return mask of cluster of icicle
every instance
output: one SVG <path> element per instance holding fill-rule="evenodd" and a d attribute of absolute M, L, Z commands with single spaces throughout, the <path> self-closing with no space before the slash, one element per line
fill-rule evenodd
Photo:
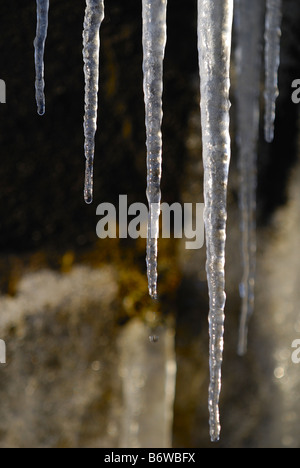
<path fill-rule="evenodd" d="M 229 99 L 231 50 L 233 20 L 235 16 L 237 40 L 236 58 L 237 84 L 236 88 L 237 114 L 237 138 L 239 149 L 241 227 L 244 275 L 240 288 L 242 300 L 242 310 L 238 351 L 241 355 L 246 352 L 248 323 L 254 307 L 256 231 L 255 213 L 256 209 L 256 159 L 259 122 L 259 94 L 262 59 L 263 35 L 265 30 L 265 56 L 266 72 L 265 95 L 265 136 L 269 143 L 274 137 L 275 105 L 278 94 L 278 72 L 280 53 L 280 33 L 282 0 L 225 0 L 198 0 L 198 41 L 201 90 L 201 115 L 203 143 L 205 217 L 207 253 L 207 273 L 210 301 L 209 322 L 210 344 L 210 373 L 209 404 L 211 441 L 218 441 L 220 436 L 220 421 L 219 406 L 224 339 L 225 303 L 225 253 L 227 212 L 226 205 L 228 178 L 231 150 L 229 127 L 230 103 Z M 143 62 L 147 144 L 147 195 L 149 203 L 149 222 L 147 248 L 147 268 L 150 296 L 157 298 L 157 267 L 159 224 L 161 195 L 160 186 L 162 170 L 162 122 L 163 66 L 167 34 L 167 0 L 142 0 L 143 14 Z M 104 16 L 104 0 L 86 0 L 83 39 L 83 48 L 85 83 L 85 110 L 84 125 L 86 168 L 84 198 L 87 203 L 91 203 L 93 198 L 93 167 L 97 124 L 100 46 L 100 29 Z M 45 114 L 44 79 L 44 54 L 48 23 L 49 0 L 37 0 L 37 35 L 35 41 L 36 85 L 36 97 L 39 115 Z"/>

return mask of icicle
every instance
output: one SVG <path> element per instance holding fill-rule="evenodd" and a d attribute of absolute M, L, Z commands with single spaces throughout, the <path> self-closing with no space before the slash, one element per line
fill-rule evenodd
<path fill-rule="evenodd" d="M 240 293 L 242 300 L 242 308 L 239 337 L 238 350 L 238 355 L 244 355 L 247 350 L 248 323 L 254 308 L 254 301 L 256 266 L 256 217 L 257 157 L 257 145 L 259 133 L 259 105 L 262 56 L 264 9 L 264 3 L 260 0 L 237 0 L 236 5 L 237 47 L 236 55 L 237 69 L 236 96 L 237 106 L 237 138 L 239 153 L 240 191 L 239 198 L 241 217 L 243 272 L 243 278 L 240 287 Z"/>
<path fill-rule="evenodd" d="M 84 22 L 83 41 L 84 75 L 85 73 L 85 112 L 84 123 L 85 145 L 86 168 L 85 181 L 84 196 L 86 203 L 90 204 L 93 200 L 93 173 L 95 146 L 95 136 L 97 128 L 98 95 L 99 81 L 99 67 L 100 45 L 100 29 L 104 16 L 104 0 L 86 0 L 86 9 Z"/>
<path fill-rule="evenodd" d="M 146 115 L 147 147 L 147 194 L 149 205 L 148 240 L 147 241 L 147 270 L 149 286 L 149 293 L 155 300 L 157 297 L 157 260 L 158 250 L 157 243 L 159 232 L 159 225 L 161 194 L 160 187 L 162 167 L 162 137 L 161 128 L 163 115 L 162 108 L 163 78 L 163 65 L 167 34 L 166 26 L 167 4 L 167 0 L 143 0 L 143 43 L 144 59 L 143 63 L 144 81 L 144 88 Z"/>
<path fill-rule="evenodd" d="M 282 10 L 282 0 L 267 0 L 266 24 L 265 37 L 265 63 L 266 71 L 265 94 L 265 140 L 270 143 L 274 140 L 274 127 L 276 107 L 276 100 L 279 94 L 278 87 L 278 71 L 280 63 L 280 44 L 281 32 Z"/>
<path fill-rule="evenodd" d="M 220 436 L 220 426 L 219 403 L 221 387 L 221 370 L 223 357 L 225 308 L 225 250 L 227 211 L 226 207 L 227 199 L 227 189 L 230 154 L 229 116 L 230 104 L 229 98 L 230 80 L 230 62 L 233 12 L 233 0 L 198 0 L 198 19 L 199 59 L 201 86 L 201 103 L 204 174 L 205 219 L 207 246 L 207 271 L 210 299 L 209 323 L 210 327 L 210 383 L 209 394 L 210 432 L 212 441 L 218 441 Z"/>
<path fill-rule="evenodd" d="M 45 114 L 45 99 L 44 90 L 45 86 L 44 75 L 44 60 L 45 44 L 47 36 L 48 24 L 49 0 L 37 0 L 37 28 L 36 37 L 34 42 L 35 52 L 35 58 L 36 80 L 35 86 L 36 88 L 36 98 L 38 113 L 41 116 Z"/>

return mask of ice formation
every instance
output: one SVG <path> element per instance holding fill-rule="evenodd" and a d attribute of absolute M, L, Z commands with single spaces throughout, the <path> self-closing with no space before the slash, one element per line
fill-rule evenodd
<path fill-rule="evenodd" d="M 45 97 L 44 90 L 45 86 L 44 75 L 44 60 L 45 44 L 47 36 L 48 24 L 49 0 L 37 0 L 37 26 L 36 37 L 34 42 L 35 52 L 35 58 L 36 80 L 35 86 L 36 88 L 36 98 L 38 114 L 43 116 L 45 113 Z"/>
<path fill-rule="evenodd" d="M 264 3 L 260 0 L 237 0 L 236 5 L 236 25 L 237 35 L 236 68 L 237 79 L 236 87 L 237 125 L 237 138 L 239 154 L 240 189 L 239 198 L 241 217 L 243 277 L 240 287 L 240 293 L 242 300 L 242 307 L 238 348 L 238 352 L 241 356 L 246 353 L 247 347 L 248 323 L 254 308 L 255 279 L 256 267 L 256 217 L 257 157 L 257 145 L 259 133 L 260 101 L 260 82 L 262 66 Z"/>
<path fill-rule="evenodd" d="M 221 370 L 223 355 L 223 349 L 225 295 L 225 251 L 227 211 L 226 207 L 228 178 L 230 158 L 229 112 L 230 108 L 229 94 L 230 84 L 230 67 L 233 9 L 233 0 L 198 0 L 198 21 L 199 61 L 201 88 L 201 113 L 203 146 L 205 219 L 207 246 L 207 272 L 210 300 L 209 324 L 210 338 L 210 383 L 209 394 L 210 432 L 212 441 L 217 441 L 220 436 L 219 402 L 221 386 Z"/>
<path fill-rule="evenodd" d="M 282 11 L 282 0 L 267 0 L 265 39 L 265 67 L 266 71 L 265 86 L 265 140 L 270 143 L 274 140 L 274 127 L 276 108 L 276 100 L 279 94 L 278 87 L 278 71 L 280 63 L 280 43 L 281 33 Z"/>
<path fill-rule="evenodd" d="M 163 65 L 167 35 L 167 0 L 143 0 L 143 48 L 144 58 L 143 63 L 145 104 L 146 114 L 147 152 L 147 196 L 149 204 L 148 238 L 147 243 L 147 270 L 150 296 L 157 299 L 157 267 L 159 224 L 160 212 L 161 192 L 160 187 L 162 168 L 162 134 L 161 130 L 163 114 L 162 107 L 163 79 Z"/>
<path fill-rule="evenodd" d="M 209 322 L 210 344 L 210 380 L 209 395 L 210 433 L 212 441 L 219 440 L 221 427 L 219 405 L 224 341 L 225 301 L 225 251 L 227 212 L 226 204 L 230 154 L 229 112 L 230 69 L 233 11 L 235 6 L 236 29 L 237 33 L 236 68 L 237 137 L 239 153 L 240 185 L 240 199 L 243 263 L 244 274 L 240 289 L 241 296 L 243 300 L 238 352 L 244 355 L 247 345 L 248 322 L 254 307 L 256 237 L 256 170 L 263 37 L 265 24 L 265 62 L 266 66 L 265 99 L 265 134 L 267 141 L 272 141 L 274 134 L 275 106 L 278 90 L 278 73 L 280 50 L 280 31 L 282 0 L 266 0 L 267 7 L 265 16 L 265 1 L 258 0 L 198 0 L 198 43 L 201 90 L 201 110 L 204 174 L 205 219 L 207 251 L 207 273 L 210 301 Z M 161 193 L 160 186 L 162 170 L 162 120 L 163 66 L 167 35 L 167 0 L 142 0 L 143 28 L 143 61 L 147 148 L 147 194 L 149 205 L 149 214 L 147 252 L 147 270 L 150 296 L 157 298 L 157 258 Z M 86 0 L 83 39 L 83 48 L 85 83 L 85 108 L 84 125 L 86 165 L 84 198 L 87 203 L 91 203 L 93 198 L 93 170 L 97 124 L 100 44 L 100 29 L 104 16 L 104 0 Z M 36 96 L 39 114 L 45 114 L 44 77 L 44 54 L 48 23 L 49 0 L 37 0 L 37 33 L 35 41 L 36 87 Z"/>
<path fill-rule="evenodd" d="M 94 165 L 95 143 L 95 136 L 97 128 L 98 95 L 99 81 L 99 77 L 100 37 L 100 29 L 104 16 L 104 0 L 86 0 L 86 9 L 84 22 L 83 41 L 84 75 L 85 73 L 85 111 L 84 124 L 85 146 L 86 168 L 85 176 L 84 199 L 89 205 L 93 200 L 93 175 Z"/>

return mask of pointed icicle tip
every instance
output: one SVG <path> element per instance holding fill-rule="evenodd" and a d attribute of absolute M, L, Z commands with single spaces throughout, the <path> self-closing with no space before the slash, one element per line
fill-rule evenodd
<path fill-rule="evenodd" d="M 43 107 L 38 107 L 38 108 L 37 112 L 39 116 L 44 116 L 46 112 L 45 106 L 41 106 Z"/>
<path fill-rule="evenodd" d="M 104 0 L 86 0 L 86 6 L 84 22 L 83 41 L 84 74 L 85 78 L 85 105 L 84 126 L 86 167 L 84 197 L 85 201 L 88 205 L 93 202 L 93 169 L 95 149 L 95 136 L 97 128 L 98 97 L 99 81 L 100 55 L 100 30 L 104 17 Z"/>
<path fill-rule="evenodd" d="M 93 203 L 93 196 L 90 192 L 86 192 L 85 190 L 84 195 L 84 197 L 85 203 L 89 205 Z"/>
<path fill-rule="evenodd" d="M 87 205 L 88 204 L 92 204 L 93 200 L 93 161 L 86 161 L 85 179 L 84 194 L 84 199 Z"/>
<path fill-rule="evenodd" d="M 210 300 L 209 323 L 210 345 L 210 380 L 209 393 L 210 433 L 212 442 L 216 442 L 220 436 L 220 417 L 219 406 L 221 387 L 221 373 L 224 343 L 225 303 L 225 249 L 227 210 L 227 190 L 230 156 L 230 149 L 229 113 L 230 65 L 233 13 L 233 0 L 198 0 L 198 38 L 199 60 L 201 91 L 201 113 L 203 148 L 205 213 L 204 217 L 206 229 L 207 257 L 207 272 Z"/>
<path fill-rule="evenodd" d="M 145 118 L 147 141 L 147 196 L 149 204 L 149 222 L 147 244 L 147 271 L 149 287 L 149 293 L 153 300 L 157 300 L 157 281 L 159 224 L 160 212 L 161 192 L 160 188 L 162 169 L 162 128 L 163 110 L 162 106 L 163 84 L 163 67 L 167 37 L 167 0 L 142 0 L 143 28 L 143 63 L 144 85 L 145 111 Z"/>

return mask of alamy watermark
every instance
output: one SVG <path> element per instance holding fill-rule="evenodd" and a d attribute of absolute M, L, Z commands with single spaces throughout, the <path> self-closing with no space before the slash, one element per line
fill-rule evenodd
<path fill-rule="evenodd" d="M 300 339 L 293 340 L 292 347 L 294 350 L 291 358 L 293 363 L 296 364 L 300 364 Z"/>
<path fill-rule="evenodd" d="M 6 345 L 5 341 L 1 340 L 0 341 L 0 364 L 6 364 Z"/>
<path fill-rule="evenodd" d="M 103 203 L 98 206 L 96 213 L 101 218 L 96 227 L 97 236 L 101 239 L 110 238 L 117 238 L 124 239 L 129 238 L 134 239 L 143 238 L 147 238 L 149 213 L 148 208 L 144 203 L 134 203 L 128 206 L 128 199 L 127 195 L 120 195 L 118 210 L 112 203 Z M 197 204 L 187 203 L 183 204 L 177 203 L 170 205 L 165 202 L 160 205 L 156 204 L 152 205 L 154 211 L 160 211 L 161 221 L 161 231 L 158 237 L 166 239 L 171 238 L 172 234 L 175 239 L 186 239 L 185 245 L 187 250 L 196 250 L 202 248 L 204 244 L 205 231 L 204 224 L 204 203 L 198 203 Z M 157 226 L 154 221 L 151 225 L 151 236 L 156 238 Z"/>
<path fill-rule="evenodd" d="M 6 84 L 4 80 L 0 80 L 0 103 L 2 104 L 6 104 Z"/>
<path fill-rule="evenodd" d="M 296 90 L 292 92 L 292 100 L 294 104 L 300 104 L 300 79 L 295 79 L 292 84 L 292 88 Z"/>

